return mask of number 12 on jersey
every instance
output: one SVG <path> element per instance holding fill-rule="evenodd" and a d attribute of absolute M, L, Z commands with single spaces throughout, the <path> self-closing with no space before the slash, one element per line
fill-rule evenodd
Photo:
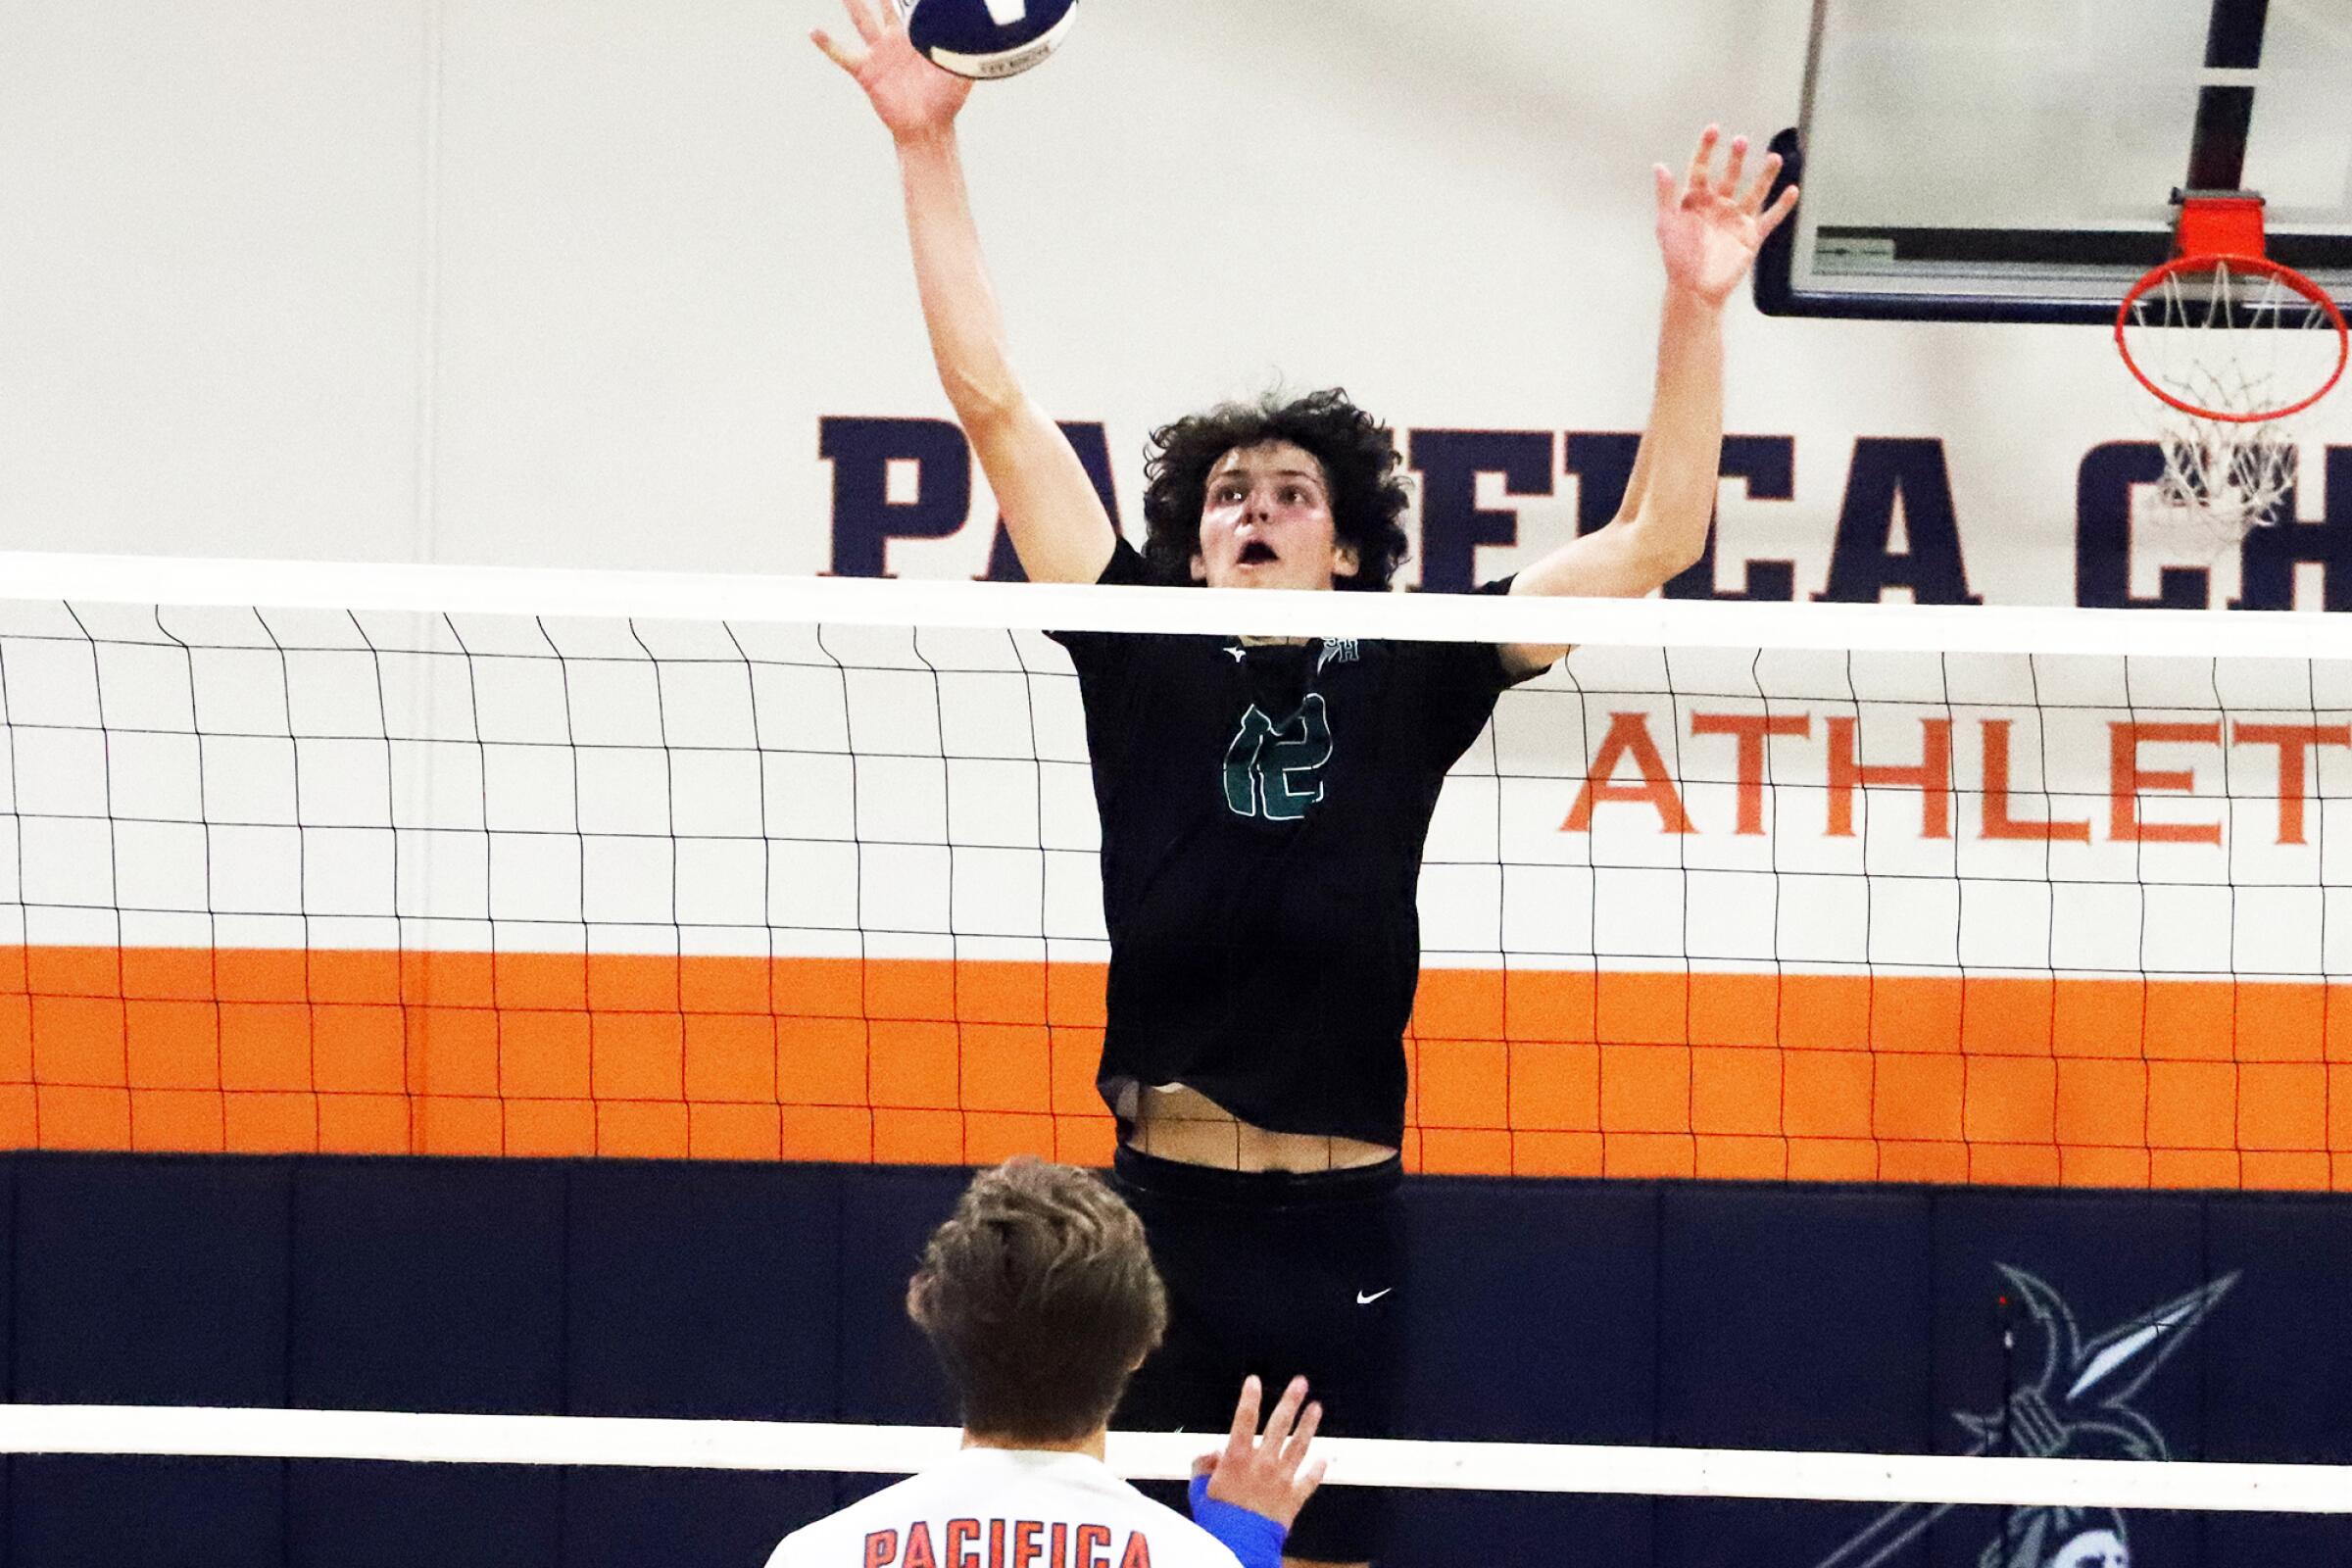
<path fill-rule="evenodd" d="M 1261 816 L 1270 821 L 1296 821 L 1324 795 L 1321 770 L 1334 753 L 1322 694 L 1308 693 L 1298 710 L 1278 724 L 1253 704 L 1245 713 L 1225 757 L 1222 779 L 1227 806 L 1235 814 L 1247 817 Z"/>

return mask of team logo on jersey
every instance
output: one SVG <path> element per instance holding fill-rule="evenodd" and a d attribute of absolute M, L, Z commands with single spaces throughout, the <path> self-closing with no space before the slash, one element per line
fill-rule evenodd
<path fill-rule="evenodd" d="M 1976 1441 L 1972 1453 L 2164 1460 L 2171 1456 L 2162 1433 L 2131 1402 L 2235 1282 L 2234 1272 L 2145 1311 L 2085 1341 L 2068 1304 L 2048 1283 L 2021 1269 L 1999 1264 L 2016 1303 L 2023 1307 L 2030 1327 L 2015 1334 L 2024 1377 L 2001 1408 L 1988 1414 L 1953 1412 Z M 2119 1511 L 2052 1506 L 2009 1509 L 2002 1532 L 1978 1555 L 1979 1568 L 2130 1568 L 2128 1522 Z M 1876 1568 L 1917 1538 L 1952 1505 L 1897 1504 L 1819 1561 L 1817 1568 Z"/>
<path fill-rule="evenodd" d="M 1222 779 L 1226 803 L 1234 814 L 1281 822 L 1299 820 L 1323 795 L 1321 771 L 1332 756 L 1333 745 L 1321 693 L 1308 693 L 1296 712 L 1276 722 L 1253 703 L 1244 714 L 1223 761 Z"/>

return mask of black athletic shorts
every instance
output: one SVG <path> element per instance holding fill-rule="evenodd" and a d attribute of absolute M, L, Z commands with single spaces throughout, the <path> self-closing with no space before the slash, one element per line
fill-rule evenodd
<path fill-rule="evenodd" d="M 1142 1219 L 1169 1298 L 1167 1338 L 1134 1378 L 1114 1423 L 1123 1430 L 1198 1432 L 1212 1441 L 1227 1432 L 1244 1376 L 1259 1376 L 1268 1409 L 1292 1377 L 1303 1374 L 1324 1409 L 1322 1433 L 1349 1437 L 1389 1437 L 1402 1363 L 1399 1299 L 1405 1289 L 1398 1160 L 1330 1173 L 1238 1173 L 1159 1159 L 1122 1146 L 1115 1153 L 1114 1185 Z M 1391 1499 L 1387 1488 L 1329 1487 L 1310 1499 L 1292 1532 L 1286 1554 L 1337 1563 L 1373 1561 L 1386 1549 Z"/>

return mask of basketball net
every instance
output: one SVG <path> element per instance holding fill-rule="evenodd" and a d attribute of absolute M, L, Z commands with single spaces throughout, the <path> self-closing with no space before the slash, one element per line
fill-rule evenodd
<path fill-rule="evenodd" d="M 2234 542 L 2250 527 L 2284 516 L 2296 482 L 2298 450 L 2293 417 L 2324 398 L 2345 371 L 2347 324 L 2331 298 L 2308 277 L 2263 256 L 2262 198 L 2234 193 L 2182 195 L 2177 257 L 2146 273 L 2128 293 L 2119 310 L 2115 336 L 2128 368 L 2155 399 L 2150 417 L 2165 467 L 2155 489 L 2156 505 L 2180 519 L 2204 525 L 2221 542 Z"/>

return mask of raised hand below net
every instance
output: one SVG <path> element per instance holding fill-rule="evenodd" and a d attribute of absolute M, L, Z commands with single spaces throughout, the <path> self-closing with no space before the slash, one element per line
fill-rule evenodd
<path fill-rule="evenodd" d="M 861 43 L 854 45 L 837 40 L 821 28 L 812 30 L 811 41 L 859 84 L 894 139 L 902 143 L 946 132 L 968 98 L 972 82 L 935 67 L 911 46 L 905 22 L 890 0 L 842 0 Z"/>
<path fill-rule="evenodd" d="M 1740 184 L 1748 144 L 1744 135 L 1733 138 L 1721 177 L 1712 172 L 1720 128 L 1710 124 L 1703 133 L 1685 176 L 1680 184 L 1666 165 L 1655 165 L 1657 239 L 1671 288 L 1685 289 L 1715 305 L 1721 305 L 1745 275 L 1762 244 L 1794 208 L 1799 191 L 1791 184 L 1766 212 L 1762 206 L 1783 162 L 1777 154 L 1769 154 L 1744 191 Z"/>

